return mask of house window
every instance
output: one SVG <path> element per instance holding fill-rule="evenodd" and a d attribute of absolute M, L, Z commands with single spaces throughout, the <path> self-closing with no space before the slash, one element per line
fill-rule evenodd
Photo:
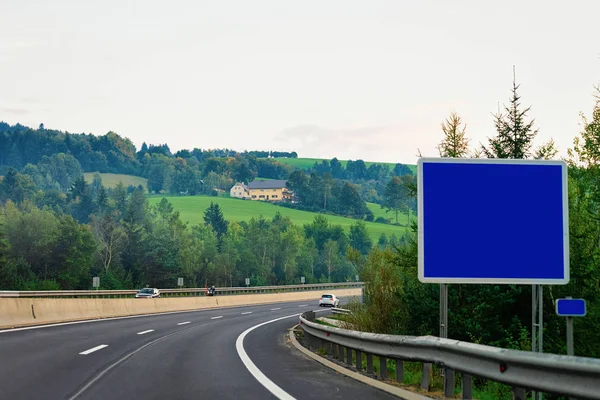
<path fill-rule="evenodd" d="M 272 189 L 273 192 L 277 191 L 275 190 L 277 189 Z"/>
<path fill-rule="evenodd" d="M 264 192 L 264 189 L 260 189 L 261 192 Z"/>
<path fill-rule="evenodd" d="M 256 198 L 257 196 L 256 195 L 252 195 L 252 198 Z"/>
<path fill-rule="evenodd" d="M 277 195 L 273 195 L 270 197 L 274 198 L 278 198 L 278 196 Z"/>
<path fill-rule="evenodd" d="M 265 198 L 265 196 L 264 195 L 260 195 L 259 198 Z"/>

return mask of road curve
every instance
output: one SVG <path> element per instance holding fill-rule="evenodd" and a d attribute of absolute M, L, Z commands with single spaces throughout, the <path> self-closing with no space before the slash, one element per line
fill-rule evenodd
<path fill-rule="evenodd" d="M 297 320 L 296 314 L 317 308 L 315 302 L 300 302 L 206 310 L 191 312 L 110 320 L 0 333 L 0 399 L 54 399 L 77 400 L 100 399 L 196 399 L 200 398 L 243 399 L 293 398 L 298 399 L 351 399 L 355 398 L 390 399 L 394 397 L 338 374 L 305 357 L 286 343 L 285 333 Z M 243 345 L 246 355 L 266 379 L 281 390 L 278 396 L 273 395 L 248 369 L 236 349 L 236 342 L 242 333 L 255 326 L 272 320 L 278 320 L 257 327 L 246 334 Z"/>

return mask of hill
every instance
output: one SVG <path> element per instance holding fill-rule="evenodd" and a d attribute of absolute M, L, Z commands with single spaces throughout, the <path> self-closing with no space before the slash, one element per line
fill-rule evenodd
<path fill-rule="evenodd" d="M 211 201 L 219 204 L 226 219 L 236 221 L 245 221 L 262 216 L 266 218 L 272 218 L 278 211 L 284 216 L 289 216 L 294 223 L 300 225 L 311 223 L 318 213 L 297 210 L 262 202 L 219 197 L 203 196 L 187 196 L 183 197 L 173 196 L 156 196 L 149 199 L 150 204 L 157 204 L 163 197 L 173 204 L 174 209 L 180 211 L 182 220 L 188 222 L 192 225 L 203 223 L 203 213 L 209 206 Z M 375 243 L 383 232 L 389 237 L 394 233 L 398 238 L 405 234 L 405 227 L 369 222 L 365 222 L 370 236 Z M 356 220 L 349 218 L 324 214 L 331 224 L 340 224 L 347 232 Z M 378 212 L 383 213 L 384 209 Z"/>
<path fill-rule="evenodd" d="M 100 173 L 102 180 L 103 185 L 108 188 L 112 188 L 118 185 L 119 182 L 123 182 L 126 187 L 130 186 L 138 187 L 136 186 L 142 185 L 145 190 L 147 190 L 147 179 L 137 176 L 123 174 L 105 173 Z M 91 183 L 93 180 L 94 173 L 84 173 L 84 177 L 87 183 Z"/>
<path fill-rule="evenodd" d="M 292 167 L 304 170 L 313 167 L 315 162 L 319 163 L 325 159 L 311 158 L 275 158 L 275 160 L 283 164 L 288 165 Z M 364 161 L 367 168 L 372 164 L 377 164 L 384 165 L 391 169 L 393 169 L 396 164 L 395 163 L 377 162 L 368 162 Z M 416 171 L 416 165 L 406 164 L 415 174 Z M 346 168 L 348 160 L 339 160 L 343 167 Z"/>

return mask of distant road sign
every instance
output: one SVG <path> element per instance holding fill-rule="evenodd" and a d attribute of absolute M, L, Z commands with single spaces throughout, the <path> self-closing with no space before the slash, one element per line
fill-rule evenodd
<path fill-rule="evenodd" d="M 586 315 L 586 304 L 584 299 L 570 299 L 562 298 L 556 300 L 556 314 L 560 316 L 571 317 L 582 317 Z"/>
<path fill-rule="evenodd" d="M 178 278 L 178 283 L 176 284 L 180 287 L 183 287 L 183 278 L 181 277 Z"/>
<path fill-rule="evenodd" d="M 100 278 L 98 277 L 93 277 L 93 287 L 98 288 L 100 285 Z"/>
<path fill-rule="evenodd" d="M 423 158 L 418 161 L 419 276 L 420 282 L 433 283 L 546 284 L 566 284 L 569 280 L 568 199 L 567 186 L 567 165 L 561 161 L 534 160 Z"/>

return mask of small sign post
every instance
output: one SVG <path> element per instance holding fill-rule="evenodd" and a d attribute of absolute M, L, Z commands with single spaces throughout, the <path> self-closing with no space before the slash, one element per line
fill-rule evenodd
<path fill-rule="evenodd" d="M 305 284 L 305 277 L 303 276 L 300 278 L 301 284 Z"/>
<path fill-rule="evenodd" d="M 100 278 L 98 277 L 93 277 L 93 287 L 96 288 L 97 291 L 100 285 Z"/>
<path fill-rule="evenodd" d="M 245 278 L 245 283 L 248 288 L 250 284 L 250 278 Z"/>
<path fill-rule="evenodd" d="M 177 283 L 177 285 L 181 290 L 183 286 L 183 278 L 181 277 L 179 277 Z"/>
<path fill-rule="evenodd" d="M 556 304 L 556 315 L 566 317 L 567 350 L 567 355 L 574 355 L 573 323 L 573 317 L 582 317 L 586 315 L 586 303 L 584 299 L 574 299 L 570 297 L 557 299 Z"/>

